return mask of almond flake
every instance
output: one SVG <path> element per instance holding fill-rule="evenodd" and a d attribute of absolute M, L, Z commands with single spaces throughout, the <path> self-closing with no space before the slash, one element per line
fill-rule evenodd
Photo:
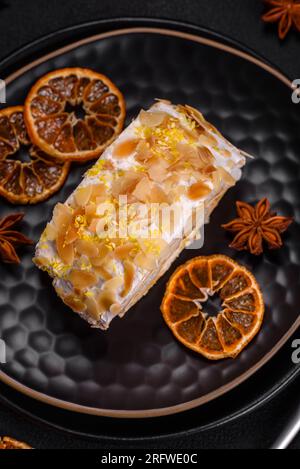
<path fill-rule="evenodd" d="M 94 257 L 98 256 L 98 249 L 97 247 L 93 241 L 83 240 L 77 240 L 76 245 L 76 250 L 79 254 L 84 255 L 85 255 L 89 258 L 94 258 Z"/>
<path fill-rule="evenodd" d="M 206 122 L 202 114 L 197 110 L 187 105 L 182 107 L 181 106 L 181 110 L 190 117 L 197 123 L 197 125 L 196 129 L 201 132 L 201 133 L 205 131 L 205 126 Z"/>
<path fill-rule="evenodd" d="M 105 243 L 101 244 L 98 248 L 99 252 L 98 257 L 104 258 L 107 255 L 111 252 L 111 250 L 109 246 L 106 244 Z"/>
<path fill-rule="evenodd" d="M 127 140 L 123 141 L 120 143 L 115 145 L 113 152 L 113 156 L 120 159 L 125 158 L 129 156 L 135 151 L 139 141 L 138 139 L 130 139 L 132 140 Z"/>
<path fill-rule="evenodd" d="M 143 174 L 138 172 L 131 171 L 127 171 L 124 175 L 125 176 L 120 177 L 113 182 L 112 187 L 112 195 L 116 198 L 118 198 L 120 194 L 121 195 L 127 195 L 131 194 L 134 190 L 139 181 L 143 178 Z"/>
<path fill-rule="evenodd" d="M 78 232 L 73 225 L 70 225 L 66 232 L 64 241 L 66 245 L 71 244 L 78 238 Z"/>
<path fill-rule="evenodd" d="M 69 274 L 69 279 L 72 283 L 75 288 L 82 289 L 88 288 L 95 285 L 98 281 L 98 279 L 95 273 L 81 270 L 74 270 Z"/>
<path fill-rule="evenodd" d="M 136 148 L 136 150 L 135 159 L 140 162 L 143 163 L 150 159 L 151 157 L 150 145 L 144 140 L 140 140 Z"/>
<path fill-rule="evenodd" d="M 120 304 L 119 303 L 115 303 L 110 306 L 110 312 L 115 315 L 119 314 L 121 312 L 122 308 Z"/>
<path fill-rule="evenodd" d="M 168 115 L 164 112 L 158 111 L 159 112 L 154 112 L 141 110 L 139 117 L 141 125 L 152 128 L 161 125 L 167 116 Z"/>
<path fill-rule="evenodd" d="M 176 188 L 180 180 L 179 175 L 174 173 L 167 177 L 167 178 L 164 182 L 164 188 L 165 188 L 167 192 L 173 188 Z"/>
<path fill-rule="evenodd" d="M 71 210 L 68 206 L 64 204 L 59 203 L 55 206 L 53 214 L 53 222 L 58 231 L 60 232 L 67 226 L 71 223 L 72 219 L 72 214 Z"/>
<path fill-rule="evenodd" d="M 183 142 L 179 142 L 178 144 L 177 142 L 177 149 L 179 153 L 180 158 L 184 159 L 185 160 L 196 159 L 198 158 L 198 154 L 197 149 L 193 146 Z"/>
<path fill-rule="evenodd" d="M 54 241 L 56 238 L 58 233 L 57 229 L 52 223 L 48 223 L 47 225 L 44 234 L 45 232 L 46 238 L 50 241 Z"/>
<path fill-rule="evenodd" d="M 132 193 L 139 201 L 146 202 L 148 199 L 150 195 L 152 189 L 152 185 L 148 177 L 143 177 L 138 183 Z"/>
<path fill-rule="evenodd" d="M 153 185 L 150 192 L 148 196 L 148 202 L 153 203 L 169 203 L 170 201 L 168 196 L 162 188 L 157 185 Z"/>
<path fill-rule="evenodd" d="M 125 297 L 131 289 L 132 288 L 135 272 L 135 266 L 132 262 L 128 260 L 124 260 L 123 262 L 124 270 L 124 286 L 123 290 L 121 294 L 122 297 Z"/>
<path fill-rule="evenodd" d="M 149 254 L 151 253 L 145 254 L 144 252 L 140 252 L 135 256 L 134 261 L 135 265 L 141 268 L 141 269 L 150 271 L 156 268 L 157 266 L 157 257 L 153 254 Z"/>
<path fill-rule="evenodd" d="M 91 257 L 90 260 L 91 263 L 94 267 L 98 267 L 103 266 L 103 265 L 107 260 L 106 256 L 111 254 L 111 253 L 110 249 L 107 248 L 107 253 L 103 256 L 102 257 L 99 253 L 97 257 Z"/>
<path fill-rule="evenodd" d="M 128 259 L 130 255 L 130 254 L 136 247 L 134 243 L 126 243 L 122 245 L 117 247 L 114 252 L 115 257 L 120 260 Z"/>
<path fill-rule="evenodd" d="M 85 206 L 87 205 L 90 199 L 92 192 L 92 186 L 87 186 L 85 187 L 79 187 L 75 192 L 74 196 L 76 204 L 80 207 Z"/>
<path fill-rule="evenodd" d="M 102 313 L 110 310 L 111 306 L 116 303 L 116 295 L 114 291 L 108 290 L 102 290 L 99 294 L 97 298 L 98 308 L 99 306 L 99 311 Z"/>
<path fill-rule="evenodd" d="M 63 302 L 73 310 L 73 311 L 78 312 L 80 313 L 85 311 L 86 309 L 86 305 L 78 298 L 71 295 L 65 296 L 61 295 Z"/>
<path fill-rule="evenodd" d="M 188 197 L 192 200 L 197 200 L 202 198 L 209 194 L 211 191 L 210 187 L 208 186 L 204 183 L 200 181 L 199 182 L 192 184 L 188 189 L 188 194 L 187 192 Z"/>
<path fill-rule="evenodd" d="M 236 182 L 236 180 L 232 177 L 230 173 L 222 167 L 219 167 L 218 170 L 219 173 L 221 178 L 225 183 L 230 185 L 231 186 L 235 184 Z"/>
<path fill-rule="evenodd" d="M 97 233 L 97 227 L 99 220 L 99 218 L 93 218 L 90 223 L 88 228 L 90 229 L 88 230 L 95 234 Z"/>
<path fill-rule="evenodd" d="M 197 143 L 202 145 L 206 147 L 216 147 L 218 146 L 218 142 L 212 135 L 207 132 L 206 132 L 202 134 L 201 134 L 197 140 Z"/>
<path fill-rule="evenodd" d="M 112 278 L 113 276 L 108 270 L 101 265 L 99 266 L 94 266 L 94 271 L 104 280 L 108 280 Z"/>
<path fill-rule="evenodd" d="M 203 164 L 207 165 L 211 165 L 215 160 L 213 155 L 210 150 L 206 147 L 204 146 L 200 146 L 202 147 L 198 147 L 198 153 L 199 157 L 203 163 Z"/>
<path fill-rule="evenodd" d="M 182 196 L 186 195 L 187 189 L 186 187 L 182 185 L 178 185 L 176 188 L 172 189 L 168 192 L 168 197 L 171 201 L 175 202 L 179 200 Z"/>
<path fill-rule="evenodd" d="M 103 285 L 103 290 L 108 290 L 112 291 L 117 292 L 123 284 L 123 280 L 121 276 L 116 276 L 106 281 Z"/>
<path fill-rule="evenodd" d="M 92 187 L 92 191 L 91 198 L 90 197 L 91 202 L 97 201 L 97 203 L 106 199 L 107 197 L 107 189 L 104 183 L 99 183 L 101 184 L 97 184 L 90 186 Z"/>
<path fill-rule="evenodd" d="M 214 189 L 217 193 L 220 190 L 222 182 L 220 173 L 217 168 L 217 170 L 212 173 L 212 179 L 214 187 Z"/>
<path fill-rule="evenodd" d="M 58 254 L 62 261 L 66 264 L 72 265 L 74 260 L 74 248 L 72 244 L 66 244 L 65 241 L 65 235 L 59 235 L 56 240 L 56 246 Z"/>
<path fill-rule="evenodd" d="M 161 182 L 165 180 L 169 171 L 167 169 L 169 165 L 167 161 L 162 158 L 160 159 L 155 159 L 148 167 L 148 172 L 149 176 L 153 181 L 157 182 Z"/>
<path fill-rule="evenodd" d="M 86 304 L 89 316 L 91 316 L 95 321 L 99 320 L 101 314 L 99 308 L 98 302 L 96 300 L 94 296 L 88 296 L 85 301 L 85 305 Z"/>

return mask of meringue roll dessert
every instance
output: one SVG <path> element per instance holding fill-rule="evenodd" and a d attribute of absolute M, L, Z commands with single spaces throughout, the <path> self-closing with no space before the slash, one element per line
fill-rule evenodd
<path fill-rule="evenodd" d="M 88 170 L 80 184 L 65 202 L 55 206 L 52 219 L 47 225 L 37 245 L 34 261 L 38 267 L 48 272 L 53 279 L 53 286 L 63 302 L 94 327 L 107 329 L 115 316 L 122 317 L 156 282 L 193 238 L 195 234 L 209 219 L 211 213 L 227 190 L 241 178 L 241 169 L 245 163 L 245 154 L 230 143 L 196 110 L 189 106 L 174 105 L 166 101 L 157 101 L 148 111 L 142 110 L 138 116 L 104 152 L 92 168 Z M 181 208 L 180 216 L 166 224 L 166 218 L 161 211 L 174 206 Z M 200 225 L 194 215 L 198 210 L 203 212 Z"/>

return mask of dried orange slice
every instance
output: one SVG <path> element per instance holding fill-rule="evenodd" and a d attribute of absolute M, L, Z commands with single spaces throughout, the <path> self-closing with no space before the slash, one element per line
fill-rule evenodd
<path fill-rule="evenodd" d="M 35 144 L 49 155 L 64 161 L 87 161 L 98 157 L 102 152 L 116 137 L 122 130 L 125 117 L 125 102 L 122 94 L 118 88 L 105 76 L 89 69 L 75 68 L 66 68 L 48 73 L 37 81 L 28 94 L 25 104 L 25 120 L 31 140 Z"/>
<path fill-rule="evenodd" d="M 45 153 L 31 143 L 26 130 L 23 113 L 24 109 L 21 105 L 4 109 L 0 111 L 0 195 L 15 204 L 34 204 L 43 201 L 60 189 L 64 182 L 68 174 L 70 163 L 58 161 L 48 157 Z"/>
<path fill-rule="evenodd" d="M 21 442 L 10 437 L 5 436 L 2 438 L 0 438 L 0 450 L 20 449 L 32 449 L 27 443 Z"/>
<path fill-rule="evenodd" d="M 243 266 L 223 255 L 214 255 L 194 258 L 178 268 L 171 277 L 168 283 L 161 307 L 164 319 L 176 338 L 187 347 L 212 360 L 216 360 L 229 357 L 235 358 L 257 334 L 262 324 L 264 313 L 264 303 L 261 291 L 255 277 Z M 222 301 L 222 308 L 214 317 L 205 312 L 205 303 L 208 298 L 217 293 Z"/>

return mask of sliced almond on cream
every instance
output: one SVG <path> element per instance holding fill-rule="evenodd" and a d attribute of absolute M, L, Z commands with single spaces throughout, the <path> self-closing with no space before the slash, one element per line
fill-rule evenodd
<path fill-rule="evenodd" d="M 205 165 L 209 165 L 214 163 L 215 159 L 212 153 L 207 147 L 203 146 L 199 147 L 198 148 L 198 153 L 199 157 Z"/>
<path fill-rule="evenodd" d="M 146 202 L 148 199 L 150 195 L 152 189 L 152 185 L 151 182 L 148 177 L 143 177 L 138 183 L 132 193 L 139 201 Z"/>
<path fill-rule="evenodd" d="M 218 141 L 210 134 L 208 132 L 204 132 L 206 133 L 201 134 L 197 140 L 198 144 L 200 144 L 207 147 L 215 147 L 218 145 Z"/>
<path fill-rule="evenodd" d="M 112 195 L 117 198 L 121 195 L 126 195 L 131 194 L 134 190 L 139 181 L 143 178 L 143 174 L 141 173 L 136 172 L 132 171 L 127 171 L 124 175 L 113 181 L 112 188 Z"/>
<path fill-rule="evenodd" d="M 110 306 L 110 312 L 115 315 L 117 315 L 121 312 L 122 308 L 120 304 L 119 303 L 115 303 Z"/>
<path fill-rule="evenodd" d="M 236 180 L 232 177 L 230 173 L 223 168 L 219 166 L 218 171 L 221 178 L 226 184 L 233 185 L 236 183 Z"/>
<path fill-rule="evenodd" d="M 121 296 L 124 297 L 128 294 L 132 287 L 134 279 L 135 273 L 135 267 L 134 263 L 128 260 L 124 260 L 123 262 L 124 270 L 124 287 Z"/>
<path fill-rule="evenodd" d="M 97 255 L 93 257 L 94 256 L 90 257 L 90 262 L 95 266 L 101 266 L 107 260 L 107 256 L 112 254 L 111 250 L 104 242 L 97 245 Z"/>
<path fill-rule="evenodd" d="M 164 182 L 164 188 L 165 188 L 167 192 L 173 188 L 176 188 L 179 182 L 180 182 L 180 178 L 178 174 L 177 174 L 174 173 L 167 177 L 167 178 Z"/>
<path fill-rule="evenodd" d="M 107 280 L 111 279 L 113 277 L 112 273 L 109 272 L 104 266 L 100 265 L 101 266 L 94 266 L 94 270 L 102 279 L 106 281 Z"/>
<path fill-rule="evenodd" d="M 142 110 L 139 115 L 140 122 L 143 126 L 153 128 L 151 127 L 156 127 L 162 124 L 165 119 L 166 119 L 167 115 L 166 113 L 160 111 L 156 112 L 146 111 Z"/>
<path fill-rule="evenodd" d="M 56 238 L 58 233 L 57 228 L 52 224 L 54 223 L 48 223 L 45 230 L 45 234 L 48 240 L 50 241 L 54 241 Z"/>
<path fill-rule="evenodd" d="M 88 227 L 90 232 L 96 234 L 97 232 L 97 227 L 99 220 L 99 218 L 92 218 L 90 222 L 89 227 Z"/>
<path fill-rule="evenodd" d="M 75 247 L 77 252 L 82 255 L 86 255 L 89 258 L 93 258 L 98 256 L 98 249 L 95 243 L 91 240 L 77 240 Z"/>
<path fill-rule="evenodd" d="M 72 219 L 72 211 L 67 205 L 59 203 L 55 206 L 53 214 L 53 222 L 58 231 L 62 231 L 63 230 L 65 226 L 67 226 L 71 223 Z"/>
<path fill-rule="evenodd" d="M 168 196 L 164 190 L 159 186 L 155 184 L 151 189 L 151 190 L 148 197 L 148 202 L 153 203 L 169 203 L 170 201 Z"/>
<path fill-rule="evenodd" d="M 117 247 L 114 252 L 115 257 L 120 260 L 128 259 L 130 255 L 130 254 L 135 248 L 135 244 L 130 242 Z"/>
<path fill-rule="evenodd" d="M 98 281 L 98 277 L 96 276 L 94 272 L 85 271 L 81 270 L 73 270 L 69 275 L 69 279 L 72 283 L 75 288 L 82 289 L 88 288 L 95 285 Z"/>
<path fill-rule="evenodd" d="M 100 201 L 104 200 L 107 196 L 107 189 L 104 183 L 98 183 L 100 184 L 95 184 L 90 187 L 92 188 L 91 199 L 90 197 L 91 202 L 94 202 L 95 200 Z"/>
<path fill-rule="evenodd" d="M 101 315 L 101 314 L 98 302 L 94 296 L 95 295 L 91 296 L 87 296 L 85 302 L 88 312 L 89 316 L 91 316 L 94 320 L 98 321 Z"/>
<path fill-rule="evenodd" d="M 210 193 L 212 189 L 202 181 L 200 181 L 193 184 L 188 188 L 187 195 L 191 200 L 196 200 L 200 199 L 204 197 Z"/>
<path fill-rule="evenodd" d="M 166 178 L 168 174 L 168 167 L 169 165 L 167 161 L 162 158 L 158 159 L 157 159 L 150 164 L 147 171 L 149 176 L 153 181 L 158 182 L 163 182 Z"/>
<path fill-rule="evenodd" d="M 74 196 L 76 204 L 80 207 L 85 206 L 87 205 L 90 199 L 92 192 L 92 186 L 88 185 L 90 186 L 83 187 L 79 187 L 75 192 Z"/>
<path fill-rule="evenodd" d="M 97 300 L 100 312 L 102 313 L 106 311 L 109 311 L 111 306 L 116 302 L 116 295 L 113 293 L 115 292 L 107 291 L 102 291 L 98 296 Z"/>
<path fill-rule="evenodd" d="M 146 254 L 143 252 L 138 252 L 134 259 L 134 264 L 144 270 L 146 270 L 150 271 L 156 268 L 157 266 L 157 257 L 153 254 L 149 254 L 151 253 Z"/>
<path fill-rule="evenodd" d="M 139 141 L 138 139 L 129 139 L 121 142 L 115 145 L 113 151 L 113 156 L 116 158 L 125 158 L 131 155 L 135 151 Z"/>
<path fill-rule="evenodd" d="M 102 289 L 105 290 L 112 290 L 116 292 L 118 291 L 123 284 L 123 278 L 120 276 L 116 276 L 106 281 L 103 285 Z"/>
<path fill-rule="evenodd" d="M 74 260 L 74 248 L 72 244 L 66 244 L 65 241 L 65 236 L 63 235 L 59 235 L 56 240 L 56 246 L 58 254 L 61 259 L 64 263 L 68 265 L 72 265 Z"/>
<path fill-rule="evenodd" d="M 136 150 L 135 159 L 139 162 L 143 163 L 150 159 L 151 157 L 151 152 L 149 143 L 148 143 L 144 140 L 140 140 L 136 148 Z"/>
<path fill-rule="evenodd" d="M 78 312 L 80 313 L 85 311 L 87 307 L 86 306 L 81 300 L 71 295 L 69 295 L 65 296 L 61 295 L 63 302 L 73 310 L 73 311 Z"/>
<path fill-rule="evenodd" d="M 90 202 L 85 208 L 85 215 L 87 219 L 88 223 L 89 222 L 91 221 L 93 217 L 95 217 L 97 209 L 97 205 L 93 202 Z"/>
<path fill-rule="evenodd" d="M 64 241 L 66 245 L 67 244 L 71 244 L 75 241 L 76 241 L 78 237 L 78 233 L 76 228 L 72 225 L 70 225 L 66 232 Z"/>

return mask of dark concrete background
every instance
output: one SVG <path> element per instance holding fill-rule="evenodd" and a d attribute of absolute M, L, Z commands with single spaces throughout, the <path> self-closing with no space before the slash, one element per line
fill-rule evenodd
<path fill-rule="evenodd" d="M 69 26 L 92 20 L 128 16 L 164 18 L 184 21 L 207 27 L 239 41 L 254 50 L 276 65 L 292 79 L 300 77 L 300 62 L 299 57 L 300 35 L 292 31 L 284 42 L 279 41 L 275 26 L 265 25 L 259 20 L 264 7 L 262 0 L 81 0 L 0 0 L 0 59 L 29 42 L 51 32 Z M 160 448 L 267 448 L 276 436 L 280 428 L 281 417 L 290 413 L 298 394 L 300 381 L 299 379 L 279 396 L 263 407 L 232 423 L 222 426 L 215 430 L 185 438 L 160 443 Z M 121 444 L 102 442 L 98 443 L 68 436 L 54 430 L 33 425 L 23 418 L 0 405 L 0 435 L 7 434 L 27 441 L 37 448 L 120 448 Z M 291 447 L 300 449 L 300 435 Z"/>

